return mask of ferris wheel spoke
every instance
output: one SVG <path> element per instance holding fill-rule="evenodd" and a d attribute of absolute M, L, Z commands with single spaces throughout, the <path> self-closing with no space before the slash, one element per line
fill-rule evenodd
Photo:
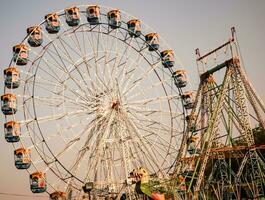
<path fill-rule="evenodd" d="M 162 101 L 168 102 L 166 101 L 176 100 L 180 98 L 179 95 L 179 94 L 175 95 L 171 95 L 165 96 L 159 97 L 161 96 L 152 98 L 136 101 L 134 101 L 128 102 L 128 105 L 146 105 L 151 103 L 164 102 Z"/>
<path fill-rule="evenodd" d="M 74 116 L 79 114 L 83 114 L 87 112 L 86 110 L 77 110 L 77 111 L 62 113 L 63 114 L 52 115 L 41 117 L 32 119 L 28 119 L 23 121 L 18 122 L 21 124 L 26 124 L 30 123 L 34 121 L 43 122 L 45 122 L 53 120 L 59 120 L 67 116 Z"/>
<path fill-rule="evenodd" d="M 129 115 L 130 113 L 135 122 L 138 121 L 139 121 L 140 124 L 149 123 L 144 125 L 144 126 L 148 128 L 149 126 L 158 125 L 158 130 L 160 130 L 164 129 L 166 131 L 171 130 L 173 132 L 181 134 L 183 132 L 181 132 L 177 129 L 175 129 L 172 125 L 171 123 L 171 126 L 170 126 L 164 123 L 163 123 L 156 118 L 156 120 L 152 120 L 146 116 L 141 114 L 142 113 L 139 113 L 140 115 L 141 116 L 137 115 L 133 114 L 135 113 L 130 112 Z"/>
<path fill-rule="evenodd" d="M 62 65 L 58 62 L 52 54 L 48 52 L 48 53 L 52 59 L 56 62 L 59 67 L 59 70 L 67 74 L 72 81 L 78 86 L 81 91 L 83 86 L 79 84 L 79 82 L 74 78 L 73 77 L 69 71 L 66 65 L 62 59 L 61 55 L 59 54 L 58 49 L 59 47 L 53 43 L 52 44 L 53 48 L 55 49 L 55 54 L 53 55 L 58 55 L 59 58 L 62 64 Z M 63 39 L 59 39 L 61 45 L 66 52 L 67 58 L 69 61 L 68 56 L 70 59 L 70 64 L 74 66 L 74 69 L 78 71 L 79 74 L 83 81 L 82 81 L 86 86 L 87 84 L 86 79 L 84 78 L 82 74 L 76 66 L 76 65 L 71 57 L 69 53 L 66 49 L 61 40 Z"/>
<path fill-rule="evenodd" d="M 127 63 L 123 71 L 121 79 L 122 86 L 124 89 L 122 90 L 126 90 L 126 89 L 128 86 L 131 80 L 135 75 L 137 73 L 133 73 L 136 69 L 140 67 L 141 61 L 143 58 L 144 57 L 140 54 L 138 54 L 137 57 L 135 64 L 136 65 L 133 65 L 131 63 L 130 67 Z M 132 69 L 131 67 L 132 66 Z"/>
<path fill-rule="evenodd" d="M 159 61 L 155 63 L 150 66 L 152 68 L 147 70 L 143 73 L 143 75 L 138 78 L 137 79 L 133 81 L 132 86 L 127 89 L 128 86 L 124 87 L 125 89 L 126 90 L 122 93 L 125 95 L 135 88 L 136 87 L 140 85 L 138 84 L 142 83 L 140 82 L 144 80 L 144 78 L 147 78 L 153 70 L 154 72 L 155 70 L 159 65 L 161 62 Z"/>
<path fill-rule="evenodd" d="M 132 107 L 128 106 L 127 108 L 132 110 L 137 114 L 141 114 L 147 117 L 150 116 L 157 115 L 164 116 L 168 117 L 169 116 L 173 118 L 180 117 L 184 116 L 183 115 L 183 113 L 177 112 L 171 112 L 166 110 L 152 109 L 144 109 L 140 107 L 134 107 L 136 106 Z"/>
<path fill-rule="evenodd" d="M 92 169 L 97 169 L 100 159 L 104 152 L 105 145 L 104 144 L 104 140 L 108 137 L 110 133 L 110 129 L 111 125 L 113 122 L 114 113 L 112 112 L 111 111 L 109 118 L 110 119 L 105 122 L 106 125 L 105 126 L 101 128 L 101 125 L 100 128 L 98 131 L 100 131 L 98 136 L 94 143 L 95 144 L 95 148 L 91 155 L 95 158 L 92 162 L 90 166 L 87 170 L 85 177 L 85 181 L 87 181 L 89 178 L 91 174 L 90 174 Z M 92 171 L 95 172 L 96 174 L 96 171 Z M 92 145 L 93 147 L 93 144 Z"/>
<path fill-rule="evenodd" d="M 127 117 L 124 118 L 126 119 L 124 119 L 128 129 L 131 134 L 132 139 L 133 138 L 137 138 L 140 142 L 140 144 L 139 146 L 142 152 L 145 152 L 144 155 L 151 155 L 146 157 L 150 158 L 147 160 L 150 162 L 151 161 L 152 163 L 153 161 L 152 166 L 155 165 L 159 171 L 163 171 L 159 168 L 161 167 L 158 165 L 159 162 L 155 156 L 150 156 L 153 155 L 150 151 L 143 139 L 139 130 L 135 124 Z M 150 159 L 150 161 L 148 160 Z"/>
<path fill-rule="evenodd" d="M 98 60 L 98 54 L 95 52 L 94 41 L 91 41 L 88 36 L 89 35 L 85 35 L 88 37 L 86 37 L 89 43 L 90 47 L 92 47 L 92 49 L 94 57 L 95 71 L 95 75 L 100 84 L 107 88 L 108 88 L 107 84 L 105 83 L 107 83 L 104 78 L 106 77 L 101 77 L 99 71 L 98 71 L 99 69 L 98 62 L 97 58 Z M 93 37 L 90 31 L 91 38 L 93 39 Z"/>
<path fill-rule="evenodd" d="M 146 94 L 146 92 L 151 92 L 151 90 L 153 90 L 157 88 L 159 89 L 163 87 L 163 85 L 165 85 L 170 81 L 173 79 L 170 77 L 166 79 L 162 79 L 158 81 L 151 84 L 150 85 L 149 87 L 141 88 L 139 92 L 134 92 L 133 95 L 129 96 L 128 95 L 128 99 L 132 99 L 136 97 L 140 96 L 144 94 Z M 132 91 L 131 92 L 132 94 Z"/>
<path fill-rule="evenodd" d="M 83 81 L 84 85 L 88 86 L 88 84 L 85 77 L 84 76 L 80 71 L 78 67 L 77 68 L 70 54 L 67 50 L 63 43 L 62 44 L 63 39 L 59 39 L 61 45 L 70 59 L 72 60 L 72 63 L 74 67 L 78 73 L 81 78 L 82 78 L 82 83 Z M 65 64 L 63 64 L 63 65 L 67 71 L 67 73 L 68 73 L 70 77 L 72 77 L 70 74 L 68 69 L 67 68 Z M 78 84 L 78 81 L 74 80 L 75 83 Z M 61 62 L 63 63 L 63 61 L 61 58 Z M 81 85 L 79 88 L 82 89 Z M 58 52 L 57 48 L 56 51 Z M 70 78 L 72 79 L 74 78 L 72 78 Z"/>
<path fill-rule="evenodd" d="M 82 48 L 80 44 L 79 40 L 76 34 L 77 29 L 75 28 L 73 28 L 72 33 L 74 34 L 68 34 L 68 37 L 70 37 L 72 42 L 74 43 L 76 49 L 81 53 L 80 58 L 82 54 L 83 56 Z M 66 30 L 67 30 L 67 26 L 66 28 L 64 24 L 61 26 Z"/>

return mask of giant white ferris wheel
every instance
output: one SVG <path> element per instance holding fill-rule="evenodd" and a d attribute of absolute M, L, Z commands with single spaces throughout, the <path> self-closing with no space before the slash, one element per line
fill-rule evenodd
<path fill-rule="evenodd" d="M 86 5 L 70 8 L 46 15 L 44 21 L 38 25 L 27 28 L 27 35 L 24 40 L 13 48 L 13 56 L 8 68 L 4 69 L 5 79 L 5 86 L 4 93 L 1 97 L 2 103 L 2 110 L 5 116 L 5 139 L 14 146 L 15 166 L 21 170 L 27 170 L 30 175 L 30 188 L 33 193 L 48 192 L 51 199 L 83 199 L 84 193 L 81 187 L 86 187 L 93 196 L 101 197 L 117 196 L 124 193 L 130 199 L 133 195 L 129 175 L 135 168 L 144 167 L 154 177 L 164 177 L 172 171 L 185 126 L 185 117 L 192 106 L 192 93 L 187 92 L 187 78 L 180 62 L 174 54 L 157 33 L 137 19 L 120 10 L 99 6 Z"/>

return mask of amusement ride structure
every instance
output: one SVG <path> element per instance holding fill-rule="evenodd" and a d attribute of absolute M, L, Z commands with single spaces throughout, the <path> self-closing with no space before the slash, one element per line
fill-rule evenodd
<path fill-rule="evenodd" d="M 242 62 L 234 28 L 231 29 L 232 35 L 229 41 L 205 55 L 201 55 L 199 49 L 196 50 L 198 71 L 200 78 L 200 83 L 196 92 L 191 89 L 184 67 L 160 36 L 149 27 L 134 17 L 120 10 L 94 5 L 71 7 L 70 8 L 46 15 L 43 22 L 27 29 L 27 35 L 22 42 L 13 47 L 13 56 L 9 65 L 4 71 L 5 83 L 4 93 L 1 97 L 1 105 L 5 120 L 4 128 L 6 141 L 13 145 L 16 169 L 29 171 L 30 188 L 33 193 L 48 193 L 51 200 L 112 199 L 126 200 L 149 199 L 160 200 L 171 199 L 265 199 L 265 159 L 265 106 L 250 83 L 242 66 Z"/>

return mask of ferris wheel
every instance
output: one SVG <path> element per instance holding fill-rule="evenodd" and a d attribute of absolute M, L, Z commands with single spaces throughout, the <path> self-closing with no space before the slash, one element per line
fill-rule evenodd
<path fill-rule="evenodd" d="M 13 56 L 8 68 L 4 69 L 5 81 L 4 93 L 1 97 L 2 111 L 5 116 L 5 138 L 7 142 L 12 143 L 15 149 L 14 154 L 16 169 L 27 170 L 30 175 L 30 188 L 33 193 L 47 192 L 51 199 L 83 199 L 87 191 L 98 198 L 124 196 L 131 200 L 134 192 L 129 175 L 135 168 L 144 167 L 153 178 L 165 177 L 172 170 L 185 127 L 185 116 L 193 106 L 193 100 L 192 93 L 187 91 L 187 75 L 180 62 L 158 34 L 139 20 L 120 10 L 95 5 L 70 8 L 46 15 L 44 21 L 38 25 L 27 28 L 27 35 L 23 41 L 13 47 Z"/>

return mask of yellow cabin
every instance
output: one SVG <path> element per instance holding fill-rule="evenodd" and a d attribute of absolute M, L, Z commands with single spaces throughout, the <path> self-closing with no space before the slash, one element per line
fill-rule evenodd
<path fill-rule="evenodd" d="M 26 65 L 28 61 L 28 47 L 24 44 L 18 44 L 13 47 L 13 61 L 18 65 Z"/>
<path fill-rule="evenodd" d="M 9 67 L 4 70 L 5 82 L 5 87 L 9 88 L 10 89 L 15 89 L 19 87 L 20 83 L 20 73 L 18 68 L 16 67 Z"/>
<path fill-rule="evenodd" d="M 45 17 L 46 23 L 46 29 L 48 33 L 53 34 L 58 33 L 60 29 L 60 25 L 59 16 L 55 13 L 49 13 L 51 14 L 47 14 Z"/>
<path fill-rule="evenodd" d="M 78 7 L 74 6 L 75 7 L 72 7 L 65 9 L 65 13 L 66 21 L 67 24 L 72 27 L 73 26 L 75 26 L 79 25 L 80 21 L 80 12 Z"/>
<path fill-rule="evenodd" d="M 29 35 L 28 38 L 28 42 L 31 47 L 36 47 L 40 46 L 43 42 L 43 36 L 41 27 L 37 26 L 33 26 L 28 28 L 27 29 L 27 34 Z"/>
<path fill-rule="evenodd" d="M 154 51 L 159 49 L 159 37 L 157 33 L 150 33 L 146 35 L 145 38 L 149 51 Z"/>
<path fill-rule="evenodd" d="M 117 10 L 112 10 L 107 13 L 108 21 L 109 26 L 113 29 L 117 29 L 116 28 L 120 27 L 121 23 L 121 15 L 120 10 L 116 9 Z"/>
<path fill-rule="evenodd" d="M 1 96 L 2 108 L 1 106 L 2 110 L 2 111 L 4 115 L 11 115 L 16 113 L 17 109 L 17 102 L 16 95 L 12 94 L 5 94 Z"/>
<path fill-rule="evenodd" d="M 96 5 L 91 6 L 87 7 L 86 11 L 87 17 L 87 21 L 88 21 L 90 25 L 95 25 L 99 23 L 100 13 L 100 7 Z"/>

